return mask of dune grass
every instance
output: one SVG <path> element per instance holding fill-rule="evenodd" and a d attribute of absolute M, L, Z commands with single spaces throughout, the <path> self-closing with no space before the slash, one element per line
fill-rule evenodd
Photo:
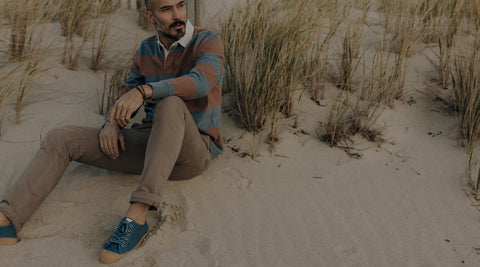
<path fill-rule="evenodd" d="M 2 11 L 7 20 L 7 24 L 10 29 L 10 43 L 9 48 L 10 60 L 20 61 L 24 60 L 29 44 L 30 46 L 35 33 L 41 24 L 50 22 L 51 21 L 56 9 L 55 2 L 51 0 L 21 0 L 5 3 L 1 3 L 2 7 Z"/>
<path fill-rule="evenodd" d="M 115 6 L 112 0 L 99 0 L 98 4 L 99 6 L 93 14 L 93 17 L 90 28 L 91 34 L 91 41 L 92 45 L 91 48 L 92 52 L 91 57 L 91 64 L 90 68 L 95 71 L 103 69 L 107 63 L 102 61 L 106 60 L 105 59 L 108 46 L 108 36 L 110 32 L 115 14 L 103 15 L 103 13 L 112 13 L 118 9 L 119 2 Z M 105 8 L 109 9 L 107 11 L 103 10 Z"/>
<path fill-rule="evenodd" d="M 461 7 L 460 1 L 454 0 L 449 0 L 444 3 L 443 7 L 446 19 L 442 20 L 443 21 L 438 40 L 439 48 L 439 81 L 440 85 L 444 88 L 448 88 L 450 84 L 451 68 L 452 63 L 451 61 L 454 45 L 462 17 L 459 11 Z"/>
<path fill-rule="evenodd" d="M 61 5 L 61 17 L 62 33 L 65 37 L 64 49 L 62 56 L 62 64 L 65 64 L 69 69 L 73 70 L 77 69 L 80 56 L 83 49 L 92 32 L 86 30 L 86 26 L 87 20 L 91 18 L 94 0 L 62 0 Z M 77 36 L 81 39 L 79 40 L 74 38 Z"/>
<path fill-rule="evenodd" d="M 20 0 L 3 7 L 8 23 L 10 30 L 10 35 L 9 56 L 10 61 L 5 69 L 8 70 L 15 69 L 15 71 L 9 74 L 2 89 L 2 104 L 0 108 L 2 110 L 12 95 L 12 88 L 17 95 L 16 102 L 16 123 L 20 123 L 20 116 L 23 105 L 32 88 L 33 82 L 39 78 L 39 74 L 46 69 L 44 62 L 44 57 L 45 53 L 48 49 L 48 43 L 54 40 L 45 40 L 48 22 L 51 22 L 57 10 L 55 1 L 49 0 Z"/>
<path fill-rule="evenodd" d="M 61 34 L 65 36 L 65 43 L 61 61 L 71 70 L 77 69 L 79 59 L 87 42 L 91 39 L 92 43 L 91 69 L 98 70 L 103 68 L 107 45 L 106 41 L 111 24 L 111 15 L 106 16 L 102 14 L 114 12 L 119 6 L 121 1 L 113 0 L 34 0 L 20 0 L 8 4 L 3 2 L 0 8 L 2 14 L 1 19 L 5 21 L 4 25 L 10 28 L 9 62 L 5 62 L 0 77 L 4 77 L 1 89 L 0 112 L 3 112 L 10 99 L 16 94 L 16 123 L 20 123 L 21 111 L 30 92 L 36 80 L 41 77 L 41 73 L 48 69 L 45 58 L 50 45 L 53 40 L 46 40 L 48 26 L 56 15 L 60 13 Z M 15 68 L 14 72 L 5 72 Z"/>
<path fill-rule="evenodd" d="M 130 68 L 131 63 L 130 59 L 126 61 L 118 64 L 114 64 L 110 69 L 106 70 L 104 80 L 104 87 L 102 93 L 98 97 L 99 101 L 98 110 L 100 114 L 105 115 L 110 107 L 118 96 L 118 89 L 120 88 L 128 73 Z M 131 57 L 125 57 L 129 59 Z"/>
<path fill-rule="evenodd" d="M 384 12 L 383 16 L 390 19 L 383 19 L 385 31 L 381 39 L 370 47 L 366 47 L 364 51 L 360 53 L 360 45 L 366 13 L 358 20 L 351 21 L 343 38 L 340 60 L 337 87 L 341 90 L 329 108 L 328 120 L 319 138 L 332 146 L 336 146 L 341 143 L 343 147 L 348 146 L 344 143 L 353 135 L 359 134 L 368 140 L 377 142 L 381 140 L 381 133 L 376 126 L 376 122 L 386 107 L 393 107 L 395 101 L 402 97 L 405 77 L 406 59 L 410 54 L 412 48 L 416 41 L 416 14 L 411 12 L 413 7 L 400 2 L 381 1 L 378 8 Z M 360 82 L 354 85 L 353 81 L 354 73 L 359 70 L 363 72 L 359 75 Z M 372 54 L 372 50 L 374 54 L 371 60 L 364 58 L 366 52 Z M 368 8 L 363 11 L 368 12 L 370 6 Z"/>
<path fill-rule="evenodd" d="M 94 0 L 61 0 L 60 10 L 61 14 L 61 18 L 60 20 L 62 28 L 62 35 L 66 37 L 73 37 L 74 35 L 79 36 L 83 36 L 85 28 L 85 23 L 90 17 Z"/>
<path fill-rule="evenodd" d="M 310 91 L 315 102 L 325 98 L 325 84 L 332 82 L 342 89 L 331 93 L 336 97 L 331 103 L 323 139 L 330 145 L 337 145 L 354 134 L 359 134 L 372 141 L 378 141 L 380 136 L 376 123 L 384 110 L 393 107 L 404 95 L 407 66 L 416 46 L 425 43 L 438 52 L 438 82 L 441 87 L 448 88 L 452 84 L 459 121 L 460 138 L 467 149 L 469 157 L 466 175 L 470 184 L 478 190 L 473 172 L 475 146 L 478 140 L 480 124 L 479 61 L 478 29 L 480 25 L 480 0 L 377 0 L 310 0 L 294 1 L 256 0 L 234 9 L 222 25 L 221 36 L 225 49 L 225 73 L 224 90 L 232 94 L 232 110 L 245 129 L 257 135 L 261 130 L 268 130 L 268 142 L 274 143 L 278 140 L 279 126 L 278 120 L 296 114 L 294 92 L 303 88 Z M 20 119 L 21 110 L 34 82 L 46 68 L 43 64 L 46 44 L 40 25 L 51 20 L 56 11 L 52 3 L 59 3 L 61 32 L 65 37 L 63 61 L 67 68 L 75 70 L 85 46 L 90 40 L 92 44 L 91 66 L 92 70 L 101 70 L 105 65 L 107 39 L 111 25 L 110 14 L 116 10 L 120 2 L 116 0 L 20 0 L 1 7 L 5 27 L 9 27 L 10 41 L 8 48 L 8 62 L 0 66 L 0 113 L 16 93 L 17 123 Z M 121 64 L 108 70 L 105 75 L 105 90 L 99 98 L 99 112 L 104 113 L 114 98 L 116 92 L 129 66 Z M 365 48 L 360 46 L 364 28 L 373 26 L 366 23 L 367 14 L 371 10 L 379 13 L 382 28 L 381 39 Z M 143 1 L 136 1 L 139 25 L 150 25 L 145 21 Z M 335 81 L 328 81 L 328 75 L 333 70 L 338 76 Z M 460 35 L 466 42 L 456 42 Z M 335 53 L 335 47 L 341 47 L 339 54 Z M 475 41 L 469 42 L 473 35 Z"/>
<path fill-rule="evenodd" d="M 8 66 L 4 63 L 0 65 L 0 137 L 2 134 L 2 125 L 4 117 L 5 108 L 16 91 L 16 80 L 11 78 L 16 72 L 18 68 L 17 66 Z"/>
<path fill-rule="evenodd" d="M 404 95 L 403 91 L 405 83 L 405 71 L 408 65 L 408 59 L 411 55 L 412 49 L 422 38 L 421 34 L 422 30 L 420 21 L 421 21 L 424 14 L 421 13 L 421 6 L 415 2 L 404 1 L 406 2 L 397 3 L 397 8 L 394 12 L 390 12 L 393 17 L 393 23 L 390 23 L 390 36 L 384 35 L 382 39 L 385 42 L 382 46 L 390 51 L 394 53 L 393 72 L 385 85 L 388 92 L 384 94 L 386 96 L 385 103 L 393 108 L 395 100 L 401 99 Z"/>
<path fill-rule="evenodd" d="M 307 45 L 305 53 L 302 55 L 303 59 L 302 63 L 304 79 L 303 86 L 308 89 L 312 95 L 312 100 L 317 101 L 325 99 L 325 94 L 329 64 L 331 59 L 329 55 L 330 47 L 331 42 L 338 30 L 340 25 L 345 18 L 344 10 L 337 8 L 339 2 L 335 1 L 324 1 L 319 5 L 317 4 L 317 10 L 314 11 L 320 15 L 318 16 L 324 19 L 317 20 L 314 30 L 312 31 L 313 37 Z"/>
<path fill-rule="evenodd" d="M 439 38 L 439 32 L 438 30 L 440 21 L 438 17 L 441 12 L 440 7 L 441 9 L 441 0 L 424 0 L 420 2 L 419 9 L 419 13 L 423 15 L 420 21 L 421 25 L 421 32 L 422 42 L 427 43 L 425 44 L 437 43 Z"/>
<path fill-rule="evenodd" d="M 26 97 L 30 94 L 30 90 L 32 90 L 34 81 L 40 78 L 41 73 L 48 70 L 48 67 L 45 63 L 45 56 L 48 48 L 39 48 L 38 50 L 32 51 L 26 55 L 25 59 L 20 65 L 17 73 L 15 74 L 17 83 L 15 85 L 17 89 L 16 114 L 16 123 L 18 124 L 20 121 L 21 110 L 22 110 Z"/>
<path fill-rule="evenodd" d="M 316 38 L 313 38 L 309 48 L 308 47 L 303 59 L 304 75 L 305 79 L 303 85 L 308 88 L 312 95 L 312 100 L 317 101 L 325 99 L 325 94 L 327 79 L 327 71 L 329 63 L 329 48 L 330 40 L 335 34 L 341 21 L 335 21 L 328 27 L 328 31 L 325 35 L 319 31 Z"/>
<path fill-rule="evenodd" d="M 100 70 L 104 68 L 106 63 L 101 63 L 105 58 L 106 54 L 106 50 L 108 45 L 107 41 L 107 37 L 111 28 L 111 17 L 96 17 L 93 22 L 92 27 L 93 27 L 92 32 L 92 44 L 91 51 L 92 49 L 91 60 L 91 64 L 90 68 L 95 71 Z"/>
<path fill-rule="evenodd" d="M 98 0 L 98 6 L 96 9 L 102 14 L 109 14 L 113 13 L 118 10 L 121 6 L 121 0 Z"/>
<path fill-rule="evenodd" d="M 32 23 L 31 18 L 31 14 L 36 10 L 31 8 L 25 7 L 29 4 L 34 1 L 22 0 L 20 1 L 15 1 L 5 9 L 8 15 L 11 24 L 10 43 L 9 51 L 10 53 L 10 59 L 15 60 L 22 60 L 24 56 L 25 44 L 27 36 L 27 27 Z"/>
<path fill-rule="evenodd" d="M 234 10 L 222 28 L 222 38 L 225 49 L 225 90 L 233 92 L 234 99 L 232 104 L 235 114 L 239 117 L 242 124 L 249 131 L 257 132 L 264 128 L 268 117 L 281 109 L 287 115 L 291 113 L 292 107 L 291 91 L 295 90 L 300 80 L 304 78 L 299 70 L 299 58 L 306 45 L 305 33 L 313 27 L 312 22 L 306 20 L 303 12 L 296 12 L 304 9 L 304 2 L 298 3 L 295 9 L 287 8 L 288 2 L 281 2 L 281 6 L 271 1 L 252 1 L 245 7 L 238 8 Z M 272 116 L 274 122 L 275 115 Z"/>
<path fill-rule="evenodd" d="M 338 72 L 339 74 L 337 80 L 337 87 L 342 90 L 351 91 L 353 90 L 353 78 L 354 74 L 357 69 L 359 61 L 358 59 L 356 60 L 359 56 L 360 43 L 362 39 L 363 31 L 363 25 L 357 26 L 359 25 L 350 24 L 344 36 L 342 44 L 341 51 L 340 62 Z"/>
<path fill-rule="evenodd" d="M 320 135 L 320 139 L 330 145 L 331 147 L 335 146 L 350 147 L 347 143 L 350 137 L 354 135 L 359 134 L 364 137 L 369 141 L 376 142 L 382 141 L 381 132 L 376 126 L 376 122 L 386 108 L 385 99 L 389 97 L 389 85 L 392 78 L 393 68 L 389 63 L 390 52 L 380 49 L 376 51 L 370 65 L 364 57 L 361 64 L 363 72 L 361 76 L 361 81 L 356 90 L 340 90 L 333 101 L 329 110 L 327 123 L 324 125 L 324 129 Z"/>
<path fill-rule="evenodd" d="M 452 77 L 452 82 L 455 92 L 455 102 L 458 112 L 460 135 L 462 143 L 467 149 L 468 157 L 466 175 L 468 181 L 475 189 L 477 200 L 479 196 L 480 189 L 478 185 L 479 180 L 475 181 L 472 173 L 474 152 L 480 133 L 480 45 L 480 31 L 477 31 L 475 39 L 472 44 L 466 46 L 463 54 L 455 55 L 455 64 Z"/>

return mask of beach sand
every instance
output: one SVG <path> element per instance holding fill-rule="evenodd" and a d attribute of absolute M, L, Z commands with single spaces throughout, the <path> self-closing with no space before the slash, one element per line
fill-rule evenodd
<path fill-rule="evenodd" d="M 419 46 L 409 63 L 404 100 L 395 102 L 395 108 L 386 110 L 379 121 L 385 142 L 379 145 L 354 136 L 353 158 L 339 148 L 332 148 L 318 139 L 317 132 L 321 122 L 325 123 L 331 102 L 327 100 L 319 106 L 311 100 L 307 92 L 298 104 L 299 115 L 297 128 L 293 128 L 293 118 L 280 120 L 279 141 L 273 148 L 264 142 L 266 134 L 253 135 L 243 130 L 225 111 L 222 118 L 222 133 L 225 149 L 223 154 L 214 159 L 206 172 L 191 180 L 166 183 L 161 213 L 151 212 L 147 219 L 152 231 L 143 245 L 118 262 L 115 266 L 397 266 L 478 266 L 480 259 L 480 213 L 464 177 L 466 157 L 465 149 L 459 144 L 457 119 L 436 97 L 448 98 L 453 93 L 428 84 L 437 71 L 428 58 L 431 48 Z M 19 233 L 20 241 L 16 246 L 0 247 L 0 266 L 100 266 L 98 259 L 99 252 L 126 210 L 131 191 L 136 188 L 140 176 L 104 170 L 72 162 L 59 184 Z M 70 71 L 58 63 L 37 82 L 23 109 L 20 124 L 16 125 L 13 105 L 9 107 L 4 119 L 0 144 L 0 195 L 4 195 L 21 173 L 38 148 L 42 137 L 51 129 L 64 125 L 101 126 L 104 118 L 97 113 L 98 94 L 103 88 L 103 73 L 89 70 L 89 53 L 81 57 L 78 71 Z M 136 12 L 123 9 L 117 17 L 113 32 L 117 41 L 111 47 L 129 53 L 137 41 L 149 36 L 148 32 L 140 31 L 135 24 Z M 214 29 L 223 13 L 232 6 L 218 1 L 206 1 L 207 25 Z M 250 157 L 253 147 L 258 151 L 254 160 Z M 52 45 L 61 48 L 64 41 L 58 40 Z"/>

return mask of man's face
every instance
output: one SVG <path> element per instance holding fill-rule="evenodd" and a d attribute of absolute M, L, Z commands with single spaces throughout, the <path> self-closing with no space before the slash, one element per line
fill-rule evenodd
<path fill-rule="evenodd" d="M 187 14 L 185 0 L 150 0 L 150 10 L 146 11 L 145 15 L 149 21 L 153 23 L 158 33 L 169 39 L 178 40 L 185 35 L 186 15 Z"/>

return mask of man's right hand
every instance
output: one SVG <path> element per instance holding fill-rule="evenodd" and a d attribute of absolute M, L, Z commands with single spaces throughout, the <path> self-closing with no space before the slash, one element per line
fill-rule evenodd
<path fill-rule="evenodd" d="M 125 142 L 123 134 L 122 134 L 119 126 L 115 120 L 113 123 L 107 122 L 101 130 L 99 134 L 99 139 L 101 150 L 108 156 L 113 159 L 118 158 L 120 154 L 119 151 L 119 143 L 122 151 L 125 151 Z"/>

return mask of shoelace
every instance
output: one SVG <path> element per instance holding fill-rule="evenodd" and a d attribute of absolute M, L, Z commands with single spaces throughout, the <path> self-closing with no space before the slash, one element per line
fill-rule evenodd
<path fill-rule="evenodd" d="M 109 241 L 111 243 L 119 245 L 122 247 L 125 247 L 128 240 L 134 224 L 126 222 L 122 222 L 115 230 L 112 236 Z"/>

